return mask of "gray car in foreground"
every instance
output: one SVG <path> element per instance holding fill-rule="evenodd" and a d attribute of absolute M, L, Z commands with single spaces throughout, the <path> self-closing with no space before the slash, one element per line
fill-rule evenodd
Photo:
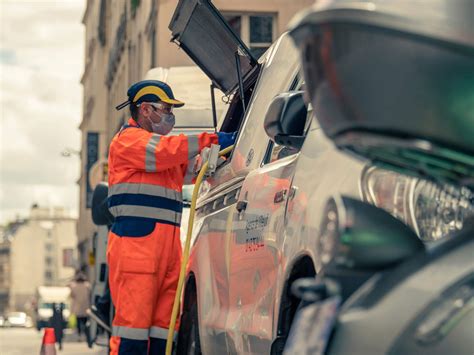
<path fill-rule="evenodd" d="M 287 354 L 472 354 L 474 350 L 474 113 L 474 2 L 438 0 L 409 2 L 373 0 L 367 1 L 328 1 L 308 11 L 294 26 L 291 33 L 301 51 L 307 88 L 323 131 L 342 150 L 371 161 L 375 165 L 431 180 L 421 184 L 442 193 L 416 202 L 414 207 L 425 206 L 421 211 L 413 211 L 418 226 L 427 227 L 439 240 L 428 245 L 420 242 L 410 223 L 403 223 L 379 208 L 343 195 L 328 199 L 316 239 L 324 252 L 324 265 L 317 278 L 296 281 L 294 291 L 310 304 L 299 312 L 286 348 Z M 456 226 L 460 231 L 436 227 L 438 221 Z"/>

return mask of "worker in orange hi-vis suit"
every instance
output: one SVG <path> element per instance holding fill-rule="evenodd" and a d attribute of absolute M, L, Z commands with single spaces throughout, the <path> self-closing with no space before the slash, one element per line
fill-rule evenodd
<path fill-rule="evenodd" d="M 113 303 L 116 309 L 110 344 L 111 354 L 164 354 L 168 329 L 179 275 L 181 258 L 180 225 L 182 206 L 182 189 L 187 173 L 189 164 L 201 150 L 213 144 L 220 144 L 222 149 L 234 143 L 235 133 L 204 133 L 193 136 L 166 136 L 174 126 L 173 108 L 184 106 L 183 102 L 176 100 L 169 85 L 159 81 L 147 80 L 132 85 L 127 92 L 129 100 L 116 107 L 121 109 L 130 104 L 131 117 L 111 141 L 109 152 L 109 209 L 116 219 L 109 234 L 107 253 L 110 287 Z"/>

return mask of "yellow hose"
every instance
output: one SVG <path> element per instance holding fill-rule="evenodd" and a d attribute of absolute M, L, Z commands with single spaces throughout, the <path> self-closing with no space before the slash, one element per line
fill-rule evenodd
<path fill-rule="evenodd" d="M 185 243 L 180 272 L 177 289 L 175 296 L 173 308 L 169 327 L 166 348 L 166 355 L 171 355 L 172 351 L 172 347 L 175 328 L 177 318 L 180 305 L 181 294 L 184 282 L 187 262 L 188 263 L 191 238 L 193 230 L 194 219 L 197 199 L 200 186 L 208 168 L 208 162 L 205 162 L 201 168 L 196 180 L 192 196 L 188 226 L 187 234 Z M 218 156 L 222 156 L 227 154 L 235 147 L 232 145 L 220 151 Z"/>

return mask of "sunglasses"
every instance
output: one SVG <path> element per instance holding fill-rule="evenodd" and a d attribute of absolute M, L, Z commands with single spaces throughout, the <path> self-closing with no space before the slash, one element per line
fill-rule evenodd
<path fill-rule="evenodd" d="M 146 104 L 150 105 L 154 110 L 159 110 L 165 113 L 172 113 L 173 111 L 173 107 L 172 105 L 160 102 L 156 103 L 152 102 L 144 102 L 136 105 L 138 106 L 136 107 L 142 106 L 140 105 Z"/>
<path fill-rule="evenodd" d="M 173 107 L 172 105 L 160 102 L 158 103 L 151 103 L 149 102 L 148 104 L 153 107 L 153 108 L 165 113 L 172 113 L 173 111 Z"/>

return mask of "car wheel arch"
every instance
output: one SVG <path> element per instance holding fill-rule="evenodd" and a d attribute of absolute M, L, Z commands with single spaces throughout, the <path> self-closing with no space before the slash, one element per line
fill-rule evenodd
<path fill-rule="evenodd" d="M 192 300 L 194 300 L 197 304 L 197 281 L 195 275 L 191 272 L 188 276 L 186 282 L 184 290 L 183 303 L 182 302 L 183 311 L 188 310 L 190 309 L 190 305 Z"/>
<path fill-rule="evenodd" d="M 291 294 L 291 285 L 296 280 L 303 277 L 312 277 L 316 276 L 316 272 L 315 263 L 310 255 L 304 254 L 295 259 L 291 266 L 286 269 L 291 270 L 286 273 L 285 282 L 281 295 L 281 302 L 279 308 L 277 326 L 277 336 L 272 347 L 271 354 L 280 354 L 289 331 L 300 302 L 296 297 Z"/>
<path fill-rule="evenodd" d="M 180 328 L 178 335 L 176 347 L 176 354 L 188 354 L 191 348 L 190 348 L 192 341 L 192 335 L 196 334 L 197 338 L 197 351 L 192 353 L 201 354 L 200 348 L 198 319 L 197 288 L 196 280 L 194 274 L 190 273 L 187 278 L 184 290 L 184 295 L 182 301 L 182 312 L 180 317 L 181 321 Z M 197 330 L 193 328 L 193 323 Z"/>

